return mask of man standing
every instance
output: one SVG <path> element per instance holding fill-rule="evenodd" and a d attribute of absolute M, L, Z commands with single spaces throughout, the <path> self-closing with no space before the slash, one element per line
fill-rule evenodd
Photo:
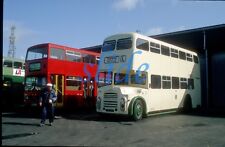
<path fill-rule="evenodd" d="M 53 104 L 57 99 L 56 93 L 55 92 L 52 88 L 52 84 L 50 83 L 48 83 L 41 93 L 40 97 L 39 104 L 41 107 L 42 114 L 41 115 L 41 121 L 40 126 L 46 125 L 45 124 L 45 122 L 47 114 L 48 114 L 50 126 L 52 126 L 52 125 L 54 118 L 54 104 Z"/>
<path fill-rule="evenodd" d="M 87 95 L 88 97 L 87 90 L 87 79 L 85 77 L 83 80 L 83 88 L 84 102 L 85 106 L 87 106 Z"/>
<path fill-rule="evenodd" d="M 90 82 L 89 88 L 90 94 L 89 92 L 89 97 L 88 101 L 90 109 L 91 108 L 93 108 L 94 104 L 93 105 L 94 93 L 94 85 L 92 84 L 94 84 L 92 80 Z"/>

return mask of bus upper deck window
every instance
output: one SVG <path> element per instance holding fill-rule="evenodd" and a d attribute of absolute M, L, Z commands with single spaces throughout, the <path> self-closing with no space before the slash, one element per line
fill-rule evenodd
<path fill-rule="evenodd" d="M 50 51 L 50 58 L 57 59 L 59 59 L 64 60 L 65 58 L 65 54 L 64 50 L 55 48 L 51 48 Z"/>
<path fill-rule="evenodd" d="M 149 51 L 149 42 L 146 40 L 138 38 L 136 41 L 136 48 L 147 51 Z"/>
<path fill-rule="evenodd" d="M 160 44 L 152 42 L 150 42 L 150 50 L 151 52 L 160 54 Z"/>
<path fill-rule="evenodd" d="M 124 39 L 119 39 L 117 42 L 117 50 L 130 49 L 132 46 L 132 42 L 131 38 L 122 38 Z"/>
<path fill-rule="evenodd" d="M 193 58 L 195 63 L 199 63 L 199 61 L 198 57 L 194 55 Z"/>
<path fill-rule="evenodd" d="M 169 47 L 162 45 L 161 46 L 161 54 L 163 55 L 170 56 L 170 51 Z"/>
<path fill-rule="evenodd" d="M 22 62 L 14 62 L 14 68 L 18 68 L 22 69 L 22 65 L 23 67 Z"/>
<path fill-rule="evenodd" d="M 179 58 L 183 60 L 186 60 L 186 53 L 182 51 L 179 51 Z"/>
<path fill-rule="evenodd" d="M 3 65 L 5 66 L 3 67 L 12 67 L 12 61 L 8 60 L 5 60 Z"/>
<path fill-rule="evenodd" d="M 103 43 L 102 52 L 111 51 L 113 51 L 115 49 L 116 41 L 114 40 L 110 40 L 112 41 L 106 41 Z"/>
<path fill-rule="evenodd" d="M 100 61 L 100 57 L 96 57 L 96 61 L 99 66 Z"/>
<path fill-rule="evenodd" d="M 46 58 L 48 57 L 47 52 L 47 48 L 32 48 L 28 50 L 26 60 L 32 60 Z"/>

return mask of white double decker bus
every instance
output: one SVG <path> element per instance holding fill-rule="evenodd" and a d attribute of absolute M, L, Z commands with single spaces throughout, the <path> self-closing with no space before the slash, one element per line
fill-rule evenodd
<path fill-rule="evenodd" d="M 139 120 L 151 113 L 152 114 L 166 112 L 182 109 L 188 111 L 201 105 L 200 66 L 198 57 L 196 53 L 179 47 L 174 45 L 163 42 L 137 33 L 125 33 L 123 34 L 117 34 L 106 38 L 103 44 L 99 67 L 98 78 L 99 85 L 96 106 L 96 111 L 100 113 L 111 114 L 123 114 L 132 116 L 134 120 Z"/>

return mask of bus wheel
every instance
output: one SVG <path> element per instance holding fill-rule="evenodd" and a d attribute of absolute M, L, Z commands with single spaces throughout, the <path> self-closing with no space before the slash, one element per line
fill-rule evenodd
<path fill-rule="evenodd" d="M 184 101 L 183 108 L 183 112 L 186 113 L 190 113 L 192 110 L 192 101 L 190 95 L 187 95 Z"/>
<path fill-rule="evenodd" d="M 136 100 L 134 104 L 133 113 L 133 119 L 136 121 L 141 120 L 143 116 L 143 104 L 141 100 Z"/>

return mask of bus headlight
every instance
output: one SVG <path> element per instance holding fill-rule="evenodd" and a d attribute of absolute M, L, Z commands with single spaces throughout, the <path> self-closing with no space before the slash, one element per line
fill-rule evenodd
<path fill-rule="evenodd" d="M 40 87 L 36 87 L 36 85 L 34 89 L 38 91 L 42 89 Z"/>
<path fill-rule="evenodd" d="M 97 97 L 96 106 L 96 107 L 99 111 L 101 107 L 101 98 L 99 97 Z"/>
<path fill-rule="evenodd" d="M 126 100 L 128 101 L 128 96 L 129 95 L 125 94 L 123 96 L 125 99 Z"/>
<path fill-rule="evenodd" d="M 125 98 L 121 98 L 120 106 L 120 110 L 123 111 L 125 111 L 125 105 L 126 101 L 125 103 Z"/>
<path fill-rule="evenodd" d="M 24 102 L 26 102 L 30 99 L 29 98 L 27 94 L 24 94 Z"/>

